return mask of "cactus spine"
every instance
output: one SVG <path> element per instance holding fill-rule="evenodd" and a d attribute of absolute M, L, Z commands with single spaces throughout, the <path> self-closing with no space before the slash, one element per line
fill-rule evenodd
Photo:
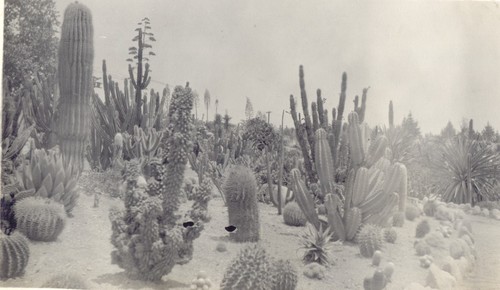
<path fill-rule="evenodd" d="M 66 9 L 64 13 L 58 57 L 59 89 L 60 87 L 59 111 L 60 117 L 57 130 L 60 143 L 60 148 L 65 159 L 65 163 L 75 165 L 78 170 L 82 170 L 83 166 L 86 142 L 90 133 L 90 99 L 93 93 L 93 60 L 94 56 L 92 15 L 89 9 L 83 5 L 76 2 L 69 5 Z"/>
<path fill-rule="evenodd" d="M 236 166 L 232 168 L 224 185 L 224 191 L 226 198 L 228 209 L 229 223 L 237 228 L 237 231 L 230 233 L 231 238 L 238 242 L 254 242 L 259 240 L 260 236 L 260 232 L 259 215 L 256 192 L 257 184 L 252 170 L 246 167 L 240 166 Z"/>
<path fill-rule="evenodd" d="M 24 235 L 17 231 L 12 232 L 10 235 L 6 235 L 3 231 L 0 231 L 0 250 L 2 254 L 0 254 L 0 265 L 3 265 L 0 268 L 0 279 L 4 279 L 17 277 L 23 275 L 26 266 L 29 260 L 30 254 L 29 246 L 28 241 Z"/>

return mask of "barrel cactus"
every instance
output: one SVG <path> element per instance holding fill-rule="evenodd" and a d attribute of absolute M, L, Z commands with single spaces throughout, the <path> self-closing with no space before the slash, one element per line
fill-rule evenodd
<path fill-rule="evenodd" d="M 77 174 L 72 166 L 65 166 L 61 154 L 56 150 L 52 150 L 46 151 L 42 149 L 36 149 L 32 154 L 30 160 L 26 164 L 22 165 L 16 173 L 17 179 L 20 185 L 23 190 L 35 190 L 34 196 L 51 199 L 60 203 L 63 205 L 67 214 L 71 215 L 72 211 L 76 205 L 79 195 L 76 189 L 77 181 Z"/>
<path fill-rule="evenodd" d="M 249 168 L 242 166 L 234 166 L 230 171 L 223 188 L 226 198 L 229 220 L 229 224 L 236 227 L 238 229 L 230 234 L 231 239 L 238 242 L 254 242 L 260 240 L 260 230 L 259 215 L 256 191 L 257 191 L 257 183 L 253 171 Z"/>
<path fill-rule="evenodd" d="M 28 241 L 24 235 L 18 231 L 13 231 L 9 236 L 2 231 L 0 231 L 0 250 L 2 254 L 0 254 L 0 265 L 3 265 L 0 268 L 0 279 L 5 279 L 23 276 L 25 268 L 29 260 L 30 254 L 29 246 Z"/>
<path fill-rule="evenodd" d="M 395 229 L 393 228 L 387 228 L 383 230 L 384 239 L 386 242 L 394 244 L 396 242 L 397 238 L 397 233 Z"/>
<path fill-rule="evenodd" d="M 430 232 L 430 225 L 428 221 L 424 219 L 417 224 L 415 237 L 418 238 L 423 238 L 426 234 Z"/>
<path fill-rule="evenodd" d="M 375 251 L 382 249 L 383 245 L 383 238 L 381 228 L 374 225 L 368 224 L 363 226 L 358 234 L 357 238 L 359 245 L 360 252 L 363 257 L 370 258 L 372 257 Z"/>
<path fill-rule="evenodd" d="M 298 279 L 297 275 L 297 271 L 293 265 L 287 260 L 279 260 L 274 263 L 273 268 L 273 273 L 274 285 L 272 290 L 292 290 L 296 289 Z"/>
<path fill-rule="evenodd" d="M 58 112 L 59 116 L 56 129 L 59 140 L 60 149 L 63 154 L 65 163 L 75 165 L 80 172 L 83 168 L 86 143 L 90 132 L 90 100 L 93 93 L 93 64 L 94 56 L 92 15 L 90 10 L 80 3 L 76 2 L 71 4 L 65 9 L 61 31 L 61 37 L 58 54 L 58 72 L 60 95 Z"/>
<path fill-rule="evenodd" d="M 246 290 L 264 290 L 273 289 L 274 282 L 271 274 L 273 269 L 273 266 L 265 250 L 258 244 L 246 246 L 227 268 L 220 286 L 220 289 L 225 290 L 231 290 L 235 289 Z"/>
<path fill-rule="evenodd" d="M 285 224 L 289 225 L 290 226 L 304 226 L 307 222 L 307 220 L 305 216 L 299 206 L 296 202 L 290 202 L 284 207 L 283 212 L 283 217 Z"/>
<path fill-rule="evenodd" d="M 29 239 L 37 241 L 55 241 L 64 228 L 66 217 L 63 206 L 49 199 L 37 197 L 28 197 L 16 203 L 14 208 L 17 225 L 17 229 L 26 235 Z"/>

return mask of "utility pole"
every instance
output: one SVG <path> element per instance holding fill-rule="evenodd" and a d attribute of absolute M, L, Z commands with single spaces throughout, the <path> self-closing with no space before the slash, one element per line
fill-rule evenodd
<path fill-rule="evenodd" d="M 270 122 L 270 117 L 271 111 L 268 111 L 266 112 L 268 116 L 268 120 L 267 121 L 269 125 Z"/>

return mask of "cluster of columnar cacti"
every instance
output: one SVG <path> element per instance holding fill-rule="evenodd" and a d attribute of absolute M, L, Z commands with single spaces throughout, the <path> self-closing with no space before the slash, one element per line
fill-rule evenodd
<path fill-rule="evenodd" d="M 322 198 L 326 207 L 329 225 L 333 231 L 335 239 L 346 240 L 352 240 L 361 224 L 374 224 L 382 226 L 388 225 L 389 220 L 395 211 L 404 211 L 406 198 L 406 184 L 407 174 L 406 167 L 399 163 L 393 164 L 383 156 L 387 150 L 387 139 L 381 134 L 368 146 L 369 130 L 366 125 L 359 124 L 358 114 L 354 112 L 349 115 L 349 122 L 348 135 L 353 169 L 349 173 L 344 194 L 337 194 L 335 180 L 335 168 L 327 139 L 327 132 L 321 128 L 317 130 L 315 135 L 316 155 L 315 164 L 319 179 L 320 187 L 320 199 Z M 298 203 L 310 222 L 318 228 L 319 222 L 312 197 L 301 178 L 299 170 L 292 171 L 294 192 Z"/>
<path fill-rule="evenodd" d="M 100 167 L 104 169 L 108 168 L 111 164 L 113 137 L 118 133 L 125 133 L 134 134 L 134 127 L 139 123 L 141 128 L 145 129 L 152 128 L 161 131 L 164 127 L 165 108 L 168 108 L 170 93 L 168 86 L 163 90 L 162 95 L 152 89 L 150 93 L 149 99 L 145 96 L 142 100 L 143 103 L 141 121 L 139 122 L 135 119 L 136 115 L 135 89 L 131 82 L 125 78 L 122 91 L 119 84 L 112 79 L 111 75 L 107 74 L 106 60 L 103 60 L 102 70 L 103 72 L 103 81 L 104 101 L 96 95 L 93 95 L 92 102 L 92 125 L 90 137 L 91 145 L 90 159 L 93 167 Z"/>
<path fill-rule="evenodd" d="M 339 157 L 343 141 L 345 144 L 345 136 L 343 136 L 343 117 L 346 99 L 347 79 L 346 73 L 342 74 L 341 90 L 338 107 L 332 109 L 332 123 L 329 125 L 328 116 L 328 110 L 324 108 L 323 97 L 320 89 L 317 90 L 317 100 L 311 104 L 312 116 L 309 113 L 307 94 L 305 87 L 304 71 L 301 65 L 299 71 L 299 80 L 301 99 L 301 103 L 304 116 L 304 123 L 302 123 L 302 118 L 296 107 L 296 102 L 292 94 L 290 97 L 290 108 L 296 131 L 296 136 L 302 151 L 307 178 L 308 182 L 315 183 L 317 180 L 317 170 L 315 167 L 315 146 L 314 134 L 319 128 L 323 128 L 328 134 L 328 141 L 333 161 L 336 168 L 344 159 Z M 355 109 L 363 119 L 366 106 L 366 99 L 367 89 L 364 89 L 361 104 L 362 105 L 358 106 L 359 101 L 355 101 Z M 355 100 L 360 100 L 357 96 Z"/>
<path fill-rule="evenodd" d="M 161 154 L 160 142 L 163 137 L 163 132 L 157 130 L 153 128 L 143 129 L 134 125 L 133 134 L 130 135 L 124 132 L 124 144 L 125 150 L 127 157 L 131 159 L 136 158 L 152 158 Z"/>
<path fill-rule="evenodd" d="M 48 198 L 61 203 L 68 214 L 70 214 L 75 206 L 79 196 L 77 189 L 76 191 L 77 175 L 73 166 L 69 165 L 65 166 L 62 157 L 58 151 L 52 150 L 46 151 L 42 149 L 37 149 L 32 152 L 29 162 L 21 166 L 16 173 L 18 182 L 21 188 L 25 190 L 34 189 L 34 196 Z"/>
<path fill-rule="evenodd" d="M 78 170 L 82 170 L 86 145 L 90 131 L 90 123 L 91 119 L 90 102 L 93 91 L 93 63 L 94 57 L 92 16 L 90 10 L 82 4 L 77 2 L 69 4 L 64 13 L 58 56 L 58 73 L 60 94 L 58 111 L 59 115 L 57 130 L 60 148 L 66 164 L 74 164 Z"/>
<path fill-rule="evenodd" d="M 194 223 L 190 226 L 184 227 L 182 218 L 178 214 L 180 203 L 180 193 L 187 161 L 187 156 L 191 150 L 190 134 L 192 129 L 191 111 L 193 104 L 191 88 L 178 86 L 174 91 L 169 113 L 169 130 L 166 147 L 166 153 L 161 159 L 153 158 L 143 168 L 135 158 L 125 166 L 126 190 L 124 198 L 125 210 L 113 210 L 110 214 L 113 232 L 111 240 L 115 248 L 112 254 L 113 262 L 126 270 L 128 274 L 140 279 L 156 281 L 160 279 L 171 271 L 175 264 L 184 264 L 191 260 L 193 253 L 193 240 L 199 236 L 204 224 L 208 219 L 207 208 L 211 193 L 210 183 L 204 179 L 199 182 L 200 187 L 194 195 L 194 202 L 191 209 L 187 214 L 187 218 Z"/>
<path fill-rule="evenodd" d="M 383 238 L 382 229 L 375 225 L 367 224 L 362 227 L 357 237 L 357 242 L 358 240 L 360 252 L 363 257 L 371 258 L 376 250 L 382 250 L 383 244 Z"/>
<path fill-rule="evenodd" d="M 285 224 L 292 226 L 304 226 L 307 222 L 307 220 L 304 214 L 296 202 L 290 202 L 284 207 L 283 212 L 283 217 Z"/>
<path fill-rule="evenodd" d="M 230 233 L 230 237 L 235 241 L 240 242 L 254 242 L 260 240 L 260 232 L 259 213 L 257 201 L 257 183 L 253 171 L 249 168 L 242 166 L 233 166 L 230 170 L 223 188 L 225 194 L 228 210 L 229 224 L 238 228 L 235 232 Z"/>
<path fill-rule="evenodd" d="M 270 290 L 281 290 L 286 289 L 295 290 L 297 283 L 297 273 L 295 268 L 287 261 L 280 260 L 274 261 L 260 245 L 254 244 L 243 248 L 236 258 L 230 264 L 225 273 L 219 289 L 226 290 L 235 289 L 248 290 L 252 289 L 261 290 L 269 289 Z"/>
<path fill-rule="evenodd" d="M 66 220 L 66 214 L 62 205 L 46 198 L 36 197 L 29 197 L 17 202 L 14 207 L 17 226 L 18 230 L 26 235 L 29 239 L 37 241 L 55 241 L 57 238 L 64 228 Z"/>

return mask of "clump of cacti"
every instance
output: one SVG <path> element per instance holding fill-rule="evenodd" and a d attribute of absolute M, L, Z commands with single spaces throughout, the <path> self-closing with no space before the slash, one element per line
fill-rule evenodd
<path fill-rule="evenodd" d="M 417 224 L 415 237 L 418 238 L 423 238 L 426 234 L 430 232 L 430 225 L 428 221 L 429 220 L 424 219 Z"/>
<path fill-rule="evenodd" d="M 296 202 L 290 202 L 284 207 L 283 212 L 283 217 L 285 224 L 292 226 L 304 226 L 307 222 L 307 220 L 305 216 Z"/>
<path fill-rule="evenodd" d="M 225 290 L 240 289 L 244 290 L 263 289 L 273 289 L 274 281 L 273 282 L 272 272 L 273 266 L 267 253 L 259 244 L 246 246 L 231 263 L 227 268 L 220 286 L 220 289 Z"/>
<path fill-rule="evenodd" d="M 396 242 L 397 238 L 397 233 L 395 229 L 391 227 L 392 228 L 387 228 L 383 230 L 384 239 L 386 242 L 394 244 Z"/>
<path fill-rule="evenodd" d="M 24 235 L 18 231 L 12 231 L 9 236 L 2 231 L 0 231 L 0 250 L 2 254 L 0 256 L 0 265 L 3 265 L 0 268 L 0 279 L 5 279 L 17 277 L 23 275 L 26 266 L 29 260 L 30 254 L 29 246 L 28 241 Z"/>
<path fill-rule="evenodd" d="M 80 276 L 75 273 L 63 273 L 54 275 L 47 281 L 42 285 L 42 288 L 54 288 L 75 289 L 89 289 L 88 283 Z"/>
<path fill-rule="evenodd" d="M 416 218 L 420 216 L 420 209 L 417 207 L 413 205 L 410 205 L 406 207 L 405 214 L 406 219 L 410 221 L 414 221 Z"/>
<path fill-rule="evenodd" d="M 197 275 L 197 277 L 192 281 L 190 289 L 197 290 L 206 290 L 211 288 L 212 284 L 211 280 L 208 277 L 206 272 L 204 271 L 200 271 Z"/>
<path fill-rule="evenodd" d="M 229 224 L 234 226 L 238 229 L 230 234 L 231 239 L 238 242 L 254 242 L 259 240 L 260 236 L 260 232 L 259 213 L 257 199 L 257 183 L 253 171 L 249 168 L 242 166 L 235 166 L 231 168 L 224 185 L 224 191 L 228 208 Z"/>
<path fill-rule="evenodd" d="M 23 190 L 34 190 L 34 196 L 51 199 L 64 205 L 65 210 L 69 215 L 76 205 L 79 195 L 76 189 L 77 180 L 78 176 L 72 166 L 65 166 L 63 162 L 63 158 L 57 150 L 49 150 L 48 152 L 42 149 L 37 149 L 32 152 L 29 162 L 21 166 L 16 173 L 18 183 Z"/>
<path fill-rule="evenodd" d="M 431 249 L 429 245 L 426 242 L 422 241 L 419 241 L 415 242 L 414 246 L 416 253 L 417 256 L 421 256 L 430 255 L 431 253 Z"/>
<path fill-rule="evenodd" d="M 380 227 L 373 225 L 368 224 L 363 226 L 358 234 L 357 238 L 359 245 L 360 252 L 363 257 L 370 258 L 372 257 L 375 251 L 382 249 L 383 245 L 383 240 L 382 231 Z"/>
<path fill-rule="evenodd" d="M 57 238 L 64 228 L 65 224 L 66 215 L 64 211 L 64 207 L 60 204 L 45 198 L 35 197 L 29 197 L 17 202 L 14 208 L 17 225 L 17 229 L 26 235 L 29 239 L 37 241 L 55 241 Z"/>
<path fill-rule="evenodd" d="M 211 195 L 211 184 L 208 177 L 200 175 L 199 187 L 193 197 L 194 201 L 191 208 L 184 217 L 178 214 L 180 203 L 180 192 L 187 163 L 187 157 L 192 147 L 191 138 L 192 126 L 191 111 L 193 104 L 193 96 L 189 86 L 183 87 L 177 86 L 174 91 L 168 114 L 169 120 L 168 134 L 165 145 L 166 151 L 164 156 L 160 159 L 152 158 L 144 167 L 138 160 L 132 160 L 125 166 L 124 175 L 126 186 L 124 197 L 125 210 L 111 210 L 110 217 L 113 231 L 111 241 L 115 249 L 112 253 L 112 262 L 126 270 L 127 274 L 138 279 L 157 281 L 170 272 L 175 265 L 188 263 L 192 259 L 193 251 L 193 240 L 199 237 L 204 225 L 209 219 L 207 208 Z M 193 225 L 186 227 L 182 224 L 186 220 L 191 221 Z"/>
<path fill-rule="evenodd" d="M 419 261 L 420 261 L 420 266 L 423 268 L 428 268 L 432 265 L 433 261 L 434 261 L 432 256 L 428 255 L 424 255 L 426 256 L 422 256 Z"/>
<path fill-rule="evenodd" d="M 290 261 L 286 260 L 279 260 L 273 263 L 273 272 L 274 285 L 272 290 L 292 290 L 296 289 L 297 283 L 298 282 L 297 271 Z"/>
<path fill-rule="evenodd" d="M 316 279 L 320 280 L 324 278 L 325 276 L 325 266 L 322 265 L 318 263 L 312 263 L 307 265 L 306 265 L 304 270 L 303 273 L 305 276 L 311 279 Z"/>
<path fill-rule="evenodd" d="M 71 4 L 65 9 L 61 32 L 61 37 L 58 54 L 58 72 L 60 96 L 58 103 L 59 117 L 56 130 L 58 135 L 60 148 L 63 154 L 65 164 L 73 164 L 80 172 L 83 168 L 85 150 L 90 130 L 90 102 L 94 87 L 93 78 L 93 60 L 94 56 L 92 15 L 90 10 L 82 4 L 76 2 Z"/>

